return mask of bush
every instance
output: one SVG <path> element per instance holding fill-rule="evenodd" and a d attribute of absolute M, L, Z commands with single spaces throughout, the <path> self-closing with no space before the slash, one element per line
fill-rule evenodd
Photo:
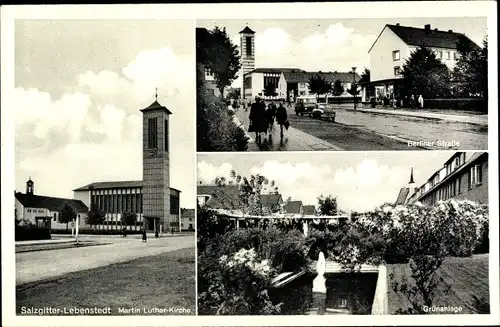
<path fill-rule="evenodd" d="M 197 147 L 198 151 L 246 151 L 248 146 L 248 139 L 243 130 L 234 123 L 231 115 L 229 114 L 227 106 L 224 100 L 208 93 L 201 81 L 197 91 L 198 95 L 197 110 Z"/>
<path fill-rule="evenodd" d="M 474 111 L 484 113 L 488 113 L 488 104 L 486 99 L 480 98 L 458 98 L 454 99 L 424 99 L 424 107 L 432 109 L 440 109 L 463 110 Z"/>
<path fill-rule="evenodd" d="M 21 226 L 17 225 L 16 227 L 15 225 L 15 241 L 19 241 L 40 240 L 44 240 L 51 239 L 51 233 L 50 229 L 46 228 L 33 227 L 25 226 Z"/>

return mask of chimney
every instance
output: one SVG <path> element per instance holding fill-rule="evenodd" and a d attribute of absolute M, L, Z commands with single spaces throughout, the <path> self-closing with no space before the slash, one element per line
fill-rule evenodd
<path fill-rule="evenodd" d="M 425 26 L 424 24 L 424 28 L 426 31 L 430 31 L 431 27 L 431 25 L 430 24 L 426 24 Z"/>
<path fill-rule="evenodd" d="M 396 23 L 396 26 L 400 26 L 400 23 Z"/>

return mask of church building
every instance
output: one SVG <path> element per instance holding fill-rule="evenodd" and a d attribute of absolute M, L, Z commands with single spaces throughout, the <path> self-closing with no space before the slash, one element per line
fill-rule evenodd
<path fill-rule="evenodd" d="M 143 117 L 143 142 L 142 146 L 143 176 L 142 181 L 116 181 L 96 182 L 74 189 L 74 198 L 81 201 L 90 208 L 91 204 L 96 204 L 105 214 L 107 224 L 115 222 L 118 227 L 123 212 L 131 212 L 137 215 L 138 224 L 149 231 L 180 231 L 181 225 L 180 190 L 170 187 L 170 158 L 169 135 L 169 117 L 172 113 L 156 100 L 149 106 L 141 110 Z"/>

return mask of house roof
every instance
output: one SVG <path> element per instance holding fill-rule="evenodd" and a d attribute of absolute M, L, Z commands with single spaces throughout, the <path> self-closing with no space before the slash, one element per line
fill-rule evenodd
<path fill-rule="evenodd" d="M 140 110 L 142 112 L 152 111 L 159 110 L 165 111 L 169 115 L 173 113 L 165 107 L 163 106 L 155 100 L 152 104 L 145 108 Z"/>
<path fill-rule="evenodd" d="M 88 211 L 88 207 L 80 200 L 52 197 L 19 193 L 21 192 L 15 192 L 15 197 L 24 207 L 33 208 L 43 208 L 52 211 L 56 212 L 60 212 L 65 205 L 70 206 L 77 213 L 85 213 Z"/>
<path fill-rule="evenodd" d="M 307 215 L 314 215 L 316 211 L 316 209 L 314 205 L 304 205 L 303 208 L 304 214 Z"/>
<path fill-rule="evenodd" d="M 245 33 L 251 34 L 255 34 L 256 33 L 247 26 L 243 29 L 243 30 L 239 32 L 240 34 Z"/>
<path fill-rule="evenodd" d="M 396 201 L 395 204 L 396 205 L 401 205 L 405 203 L 407 198 L 410 191 L 411 190 L 407 187 L 402 187 L 404 188 L 401 188 Z"/>
<path fill-rule="evenodd" d="M 238 209 L 240 206 L 240 201 L 238 191 L 238 186 L 234 185 L 219 186 L 213 185 L 197 185 L 197 196 L 206 195 L 211 196 L 206 203 L 205 201 L 205 206 L 214 209 L 225 209 L 229 210 Z"/>
<path fill-rule="evenodd" d="M 254 73 L 277 73 L 296 72 L 304 72 L 306 71 L 296 68 L 257 68 L 245 74 L 246 75 Z"/>
<path fill-rule="evenodd" d="M 285 211 L 288 213 L 300 213 L 300 210 L 302 206 L 302 201 L 290 201 L 286 204 L 285 209 Z"/>
<path fill-rule="evenodd" d="M 281 194 L 260 194 L 259 199 L 261 205 L 264 206 L 271 206 L 278 205 L 281 201 L 282 203 L 282 198 Z"/>
<path fill-rule="evenodd" d="M 91 183 L 78 188 L 72 191 L 87 191 L 91 189 L 97 190 L 102 189 L 106 189 L 139 188 L 143 187 L 143 180 L 135 180 L 133 181 L 115 181 L 97 182 Z M 180 190 L 170 187 L 172 189 L 176 191 L 181 192 Z"/>
<path fill-rule="evenodd" d="M 355 80 L 357 83 L 361 79 L 360 75 L 356 73 L 354 78 L 352 72 L 316 72 L 296 71 L 291 72 L 283 72 L 284 76 L 287 83 L 304 83 L 309 81 L 311 77 L 315 75 L 319 75 L 323 77 L 327 82 L 332 83 L 338 80 L 342 83 L 351 83 Z"/>
<path fill-rule="evenodd" d="M 447 31 L 443 31 L 430 28 L 428 29 L 397 25 L 386 24 L 379 35 L 368 51 L 369 53 L 386 27 L 394 33 L 404 42 L 408 45 L 416 46 L 441 48 L 456 49 L 460 37 L 468 37 L 461 33 L 454 32 L 451 30 Z"/>

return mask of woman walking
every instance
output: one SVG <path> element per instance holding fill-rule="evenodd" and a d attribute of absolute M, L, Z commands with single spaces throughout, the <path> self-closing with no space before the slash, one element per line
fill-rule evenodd
<path fill-rule="evenodd" d="M 145 229 L 143 227 L 142 232 L 142 242 L 147 242 L 147 234 Z"/>
<path fill-rule="evenodd" d="M 268 133 L 271 134 L 273 130 L 274 122 L 276 113 L 276 109 L 277 109 L 273 101 L 268 105 L 268 109 L 266 111 L 266 116 L 268 127 Z"/>
<path fill-rule="evenodd" d="M 266 117 L 266 113 L 265 104 L 261 100 L 259 96 L 256 96 L 255 101 L 251 106 L 250 115 L 249 114 L 250 124 L 249 131 L 255 131 L 255 139 L 258 144 L 262 143 L 261 142 L 261 133 L 267 133 L 267 129 L 268 127 Z"/>
<path fill-rule="evenodd" d="M 280 126 L 280 138 L 283 139 L 284 135 L 283 127 L 288 124 L 288 117 L 286 109 L 284 106 L 284 102 L 281 102 L 279 106 L 276 111 L 276 118 L 277 122 Z"/>

